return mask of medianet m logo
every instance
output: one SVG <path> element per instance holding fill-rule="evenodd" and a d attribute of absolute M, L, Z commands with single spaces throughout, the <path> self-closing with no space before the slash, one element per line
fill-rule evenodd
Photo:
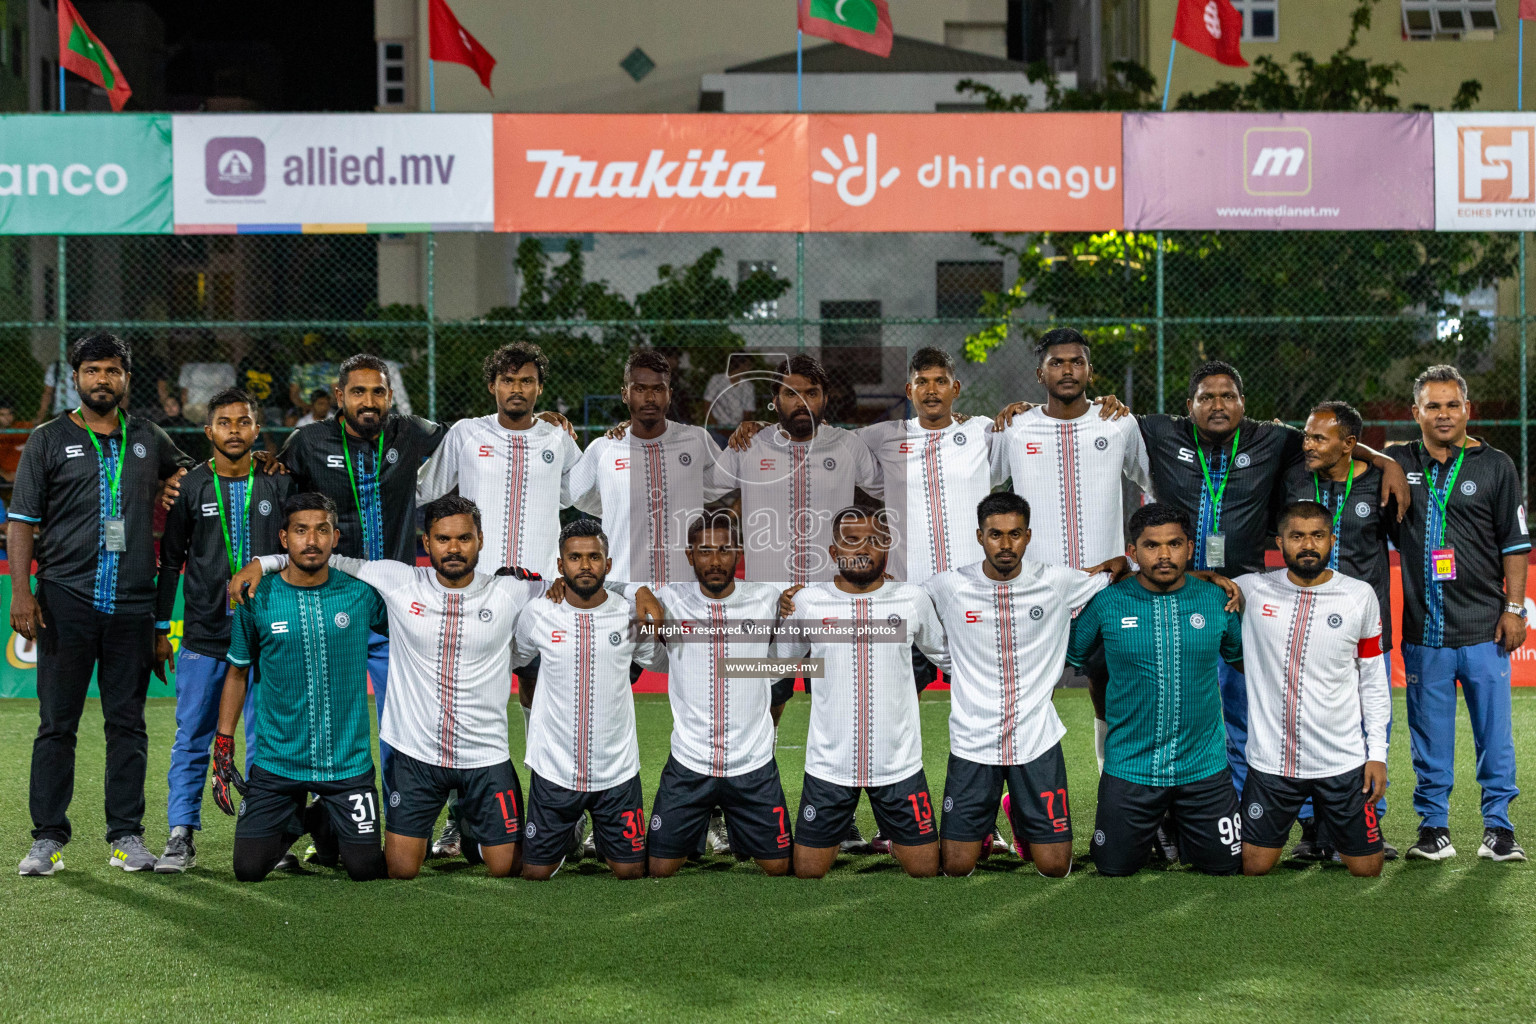
<path fill-rule="evenodd" d="M 260 139 L 252 137 L 219 137 L 208 140 L 205 147 L 205 187 L 212 196 L 252 196 L 261 194 L 265 186 L 266 159 L 264 143 Z"/>

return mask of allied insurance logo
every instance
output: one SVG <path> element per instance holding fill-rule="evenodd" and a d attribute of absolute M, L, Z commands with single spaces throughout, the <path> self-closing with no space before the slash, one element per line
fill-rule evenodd
<path fill-rule="evenodd" d="M 1243 139 L 1244 174 L 1244 192 L 1256 196 L 1299 196 L 1308 194 L 1313 188 L 1311 133 L 1302 127 L 1254 127 L 1245 131 Z"/>
<path fill-rule="evenodd" d="M 265 189 L 266 162 L 264 142 L 255 137 L 218 137 L 209 140 L 205 146 L 205 187 L 210 194 L 221 196 L 258 196 Z"/>
<path fill-rule="evenodd" d="M 1458 201 L 1464 203 L 1536 203 L 1536 183 L 1532 180 L 1536 162 L 1533 158 L 1533 131 L 1528 127 L 1458 126 Z"/>

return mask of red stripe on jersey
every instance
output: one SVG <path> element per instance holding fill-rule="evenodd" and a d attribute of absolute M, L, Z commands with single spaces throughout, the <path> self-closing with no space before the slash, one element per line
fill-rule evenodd
<path fill-rule="evenodd" d="M 576 656 L 573 717 L 575 733 L 573 779 L 578 790 L 584 791 L 589 787 L 592 771 L 594 720 L 595 658 L 594 628 L 591 614 L 580 614 L 576 614 Z"/>
<path fill-rule="evenodd" d="M 873 743 L 874 721 L 871 641 L 867 639 L 856 640 L 851 645 L 854 673 L 853 710 L 854 714 L 853 755 L 853 774 L 856 786 L 868 786 L 873 773 Z M 859 598 L 852 601 L 855 626 L 870 621 L 871 600 L 867 598 Z"/>
<path fill-rule="evenodd" d="M 1083 568 L 1083 534 L 1080 474 L 1076 424 L 1064 423 L 1057 426 L 1062 498 L 1063 559 L 1066 566 L 1073 568 Z"/>
<path fill-rule="evenodd" d="M 1357 656 L 1362 659 L 1380 657 L 1382 653 L 1380 634 L 1360 640 L 1357 646 Z"/>
<path fill-rule="evenodd" d="M 507 468 L 505 473 L 506 533 L 502 566 L 517 566 L 520 553 L 520 541 L 525 518 L 528 477 L 528 449 L 525 437 L 513 435 L 508 437 Z"/>
<path fill-rule="evenodd" d="M 666 534 L 667 510 L 664 450 L 661 444 L 642 445 L 645 461 L 645 484 L 647 491 L 650 538 L 649 548 L 650 572 L 648 580 L 658 584 L 668 583 Z"/>
<path fill-rule="evenodd" d="M 710 697 L 711 745 L 711 773 L 719 778 L 726 775 L 728 760 L 727 741 L 729 725 L 729 697 L 726 680 L 722 670 L 723 659 L 728 656 L 727 644 L 724 634 L 726 619 L 724 606 L 712 603 L 709 607 L 710 623 L 712 627 L 711 650 L 712 660 Z"/>
<path fill-rule="evenodd" d="M 1282 775 L 1295 776 L 1298 768 L 1306 651 L 1316 599 L 1311 592 L 1301 592 L 1297 597 L 1291 622 L 1291 633 L 1288 643 L 1285 661 L 1286 677 L 1282 749 Z"/>
<path fill-rule="evenodd" d="M 809 444 L 789 444 L 791 462 L 789 522 L 787 526 L 790 537 L 789 573 L 792 586 L 809 584 L 809 554 L 807 542 L 815 521 L 810 509 Z"/>
<path fill-rule="evenodd" d="M 438 648 L 436 661 L 439 711 L 438 738 L 441 765 L 454 768 L 456 761 L 456 738 L 458 730 L 456 681 L 459 657 L 462 649 L 462 594 L 445 594 L 443 611 L 440 622 Z"/>
<path fill-rule="evenodd" d="M 942 444 L 945 434 L 941 431 L 931 432 L 921 453 L 922 469 L 926 501 L 929 518 L 929 529 L 934 573 L 948 571 L 950 558 L 945 510 L 944 479 L 942 469 Z"/>
<path fill-rule="evenodd" d="M 1016 656 L 1017 651 L 1012 587 L 997 585 L 994 589 L 994 602 L 997 615 L 996 636 L 997 652 L 1000 669 L 1000 694 L 1001 710 L 998 743 L 1001 764 L 1015 764 L 1015 730 L 1018 708 L 1018 678 Z"/>

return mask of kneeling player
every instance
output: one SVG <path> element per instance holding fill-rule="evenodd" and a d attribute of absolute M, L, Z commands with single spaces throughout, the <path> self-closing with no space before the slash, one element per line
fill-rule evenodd
<path fill-rule="evenodd" d="M 628 601 L 603 589 L 610 566 L 606 539 L 597 520 L 581 519 L 566 525 L 560 533 L 558 566 L 565 585 L 563 602 L 539 601 L 528 607 L 519 618 L 513 640 L 514 668 L 541 658 L 539 684 L 535 689 L 525 755 L 531 774 L 521 876 L 534 881 L 551 879 L 563 862 L 572 832 L 590 811 L 595 848 L 620 880 L 644 877 L 646 854 L 646 824 L 639 773 L 639 757 L 630 668 L 632 661 L 653 669 L 665 664 L 654 641 L 638 639 L 635 616 Z"/>
<path fill-rule="evenodd" d="M 1382 628 L 1378 600 L 1371 585 L 1329 569 L 1333 519 L 1328 509 L 1310 500 L 1289 504 L 1280 515 L 1278 543 L 1287 568 L 1239 577 L 1249 610 L 1242 621 L 1249 712 L 1248 775 L 1243 791 L 1243 871 L 1249 875 L 1264 875 L 1277 864 L 1301 806 L 1309 796 L 1343 862 L 1354 876 L 1379 876 L 1385 858 L 1375 802 L 1385 793 L 1390 693 L 1380 646 Z"/>
<path fill-rule="evenodd" d="M 1236 667 L 1242 660 L 1241 617 L 1225 608 L 1229 598 L 1221 587 L 1187 574 L 1193 532 L 1187 514 L 1172 505 L 1153 503 L 1136 510 L 1128 522 L 1128 557 L 1140 566 L 1137 574 L 1098 593 L 1074 622 L 1066 661 L 1079 668 L 1101 647 L 1110 673 L 1104 700 L 1108 730 L 1091 853 L 1100 875 L 1132 875 L 1145 865 L 1159 826 L 1172 810 L 1181 857 L 1203 873 L 1236 875 L 1242 863 L 1241 822 L 1227 758 L 1218 669 L 1222 659 Z"/>
<path fill-rule="evenodd" d="M 943 630 L 929 595 L 919 586 L 883 579 L 891 537 L 878 509 L 856 505 L 839 511 L 833 519 L 833 541 L 828 549 L 838 568 L 833 581 L 809 585 L 794 594 L 792 618 L 842 629 L 863 626 L 865 631 L 780 642 L 784 656 L 823 658 L 825 674 L 813 687 L 803 789 L 793 857 L 796 877 L 821 878 L 831 869 L 854 820 L 860 794 L 867 792 L 879 830 L 891 840 L 891 852 L 913 878 L 937 875 L 940 864 L 937 830 L 923 767 L 918 695 L 911 666 L 913 645 L 940 668 L 948 668 Z M 893 625 L 904 626 L 903 639 L 871 635 L 870 626 L 883 632 Z"/>
<path fill-rule="evenodd" d="M 227 814 L 234 813 L 228 790 L 232 784 L 244 795 L 235 832 L 234 871 L 239 881 L 259 881 L 277 867 L 296 838 L 307 833 L 313 837 L 319 862 L 333 867 L 339 860 L 353 880 L 371 880 L 385 875 L 385 861 L 379 847 L 379 803 L 371 754 L 366 666 L 370 630 L 385 629 L 384 605 L 372 588 L 344 574 L 331 572 L 327 560 L 336 541 L 336 505 L 325 495 L 306 492 L 285 501 L 279 542 L 290 554 L 283 572 L 238 608 L 232 621 L 227 670 L 213 754 L 215 803 Z M 249 780 L 242 779 L 234 763 L 234 734 L 254 665 L 255 746 Z M 306 808 L 308 793 L 318 798 Z"/>

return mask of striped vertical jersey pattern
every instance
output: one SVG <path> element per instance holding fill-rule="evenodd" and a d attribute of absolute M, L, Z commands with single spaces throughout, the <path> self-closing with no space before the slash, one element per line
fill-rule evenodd
<path fill-rule="evenodd" d="M 994 434 L 989 419 L 974 417 L 937 430 L 924 429 L 917 418 L 880 422 L 855 431 L 873 453 L 881 469 L 883 494 L 893 533 L 887 571 L 896 579 L 919 584 L 936 574 L 979 560 L 983 555 L 976 537 L 976 506 L 1002 478 L 995 478 L 989 452 Z"/>
<path fill-rule="evenodd" d="M 837 570 L 827 551 L 832 537 L 831 521 L 834 514 L 854 501 L 856 486 L 877 498 L 881 493 L 881 470 L 869 448 L 853 432 L 822 423 L 808 443 L 793 442 L 777 425 L 760 430 L 744 452 L 727 447 L 720 455 L 726 479 L 741 490 L 741 518 L 745 544 L 745 578 L 752 581 L 798 585 L 831 580 Z"/>
<path fill-rule="evenodd" d="M 1190 576 L 1172 592 L 1154 594 L 1133 577 L 1108 587 L 1090 600 L 1073 623 L 1066 661 L 1079 668 L 1102 646 L 1110 675 L 1105 697 L 1107 727 L 1104 772 L 1126 781 L 1153 787 L 1177 786 L 1204 779 L 1228 767 L 1218 670 L 1222 660 L 1235 664 L 1243 662 L 1241 615 L 1225 611 L 1226 595 L 1222 588 Z"/>
<path fill-rule="evenodd" d="M 1381 617 L 1374 589 L 1364 581 L 1335 572 L 1324 583 L 1304 588 L 1291 581 L 1285 568 L 1236 578 L 1246 600 L 1242 626 L 1245 675 L 1249 707 L 1247 755 L 1249 766 L 1268 774 L 1301 779 L 1324 779 L 1357 769 L 1367 760 L 1386 762 L 1390 696 L 1385 661 L 1381 656 Z"/>
<path fill-rule="evenodd" d="M 938 575 L 924 583 L 942 622 L 952 668 L 947 677 L 951 685 L 950 750 L 959 757 L 981 764 L 1016 765 L 1031 762 L 1055 745 L 1066 731 L 1052 703 L 1052 693 L 1063 672 L 1073 613 L 1107 585 L 1109 577 L 1024 559 L 1015 578 L 1003 582 L 986 577 L 981 561 Z"/>
<path fill-rule="evenodd" d="M 601 518 L 612 561 L 610 578 L 659 585 L 694 578 L 686 559 L 686 530 L 704 506 L 737 487 L 720 466 L 720 447 L 705 428 L 668 421 L 662 434 L 654 439 L 638 439 L 631 434 L 615 439 L 600 436 L 589 445 L 569 476 L 569 494 L 575 507 Z"/>
<path fill-rule="evenodd" d="M 592 609 L 577 609 L 567 602 L 533 601 L 518 620 L 514 640 L 514 666 L 521 667 L 537 657 L 541 659 L 527 736 L 525 760 L 530 769 L 544 779 L 576 792 L 596 792 L 609 789 L 636 776 L 640 767 L 630 669 L 632 661 L 653 669 L 666 664 L 656 642 L 636 640 L 632 604 L 611 591 L 603 603 Z"/>
<path fill-rule="evenodd" d="M 1383 474 L 1379 467 L 1354 463 L 1351 470 L 1356 473 L 1347 486 L 1349 498 L 1345 499 L 1346 482 L 1321 478 L 1301 464 L 1292 468 L 1286 477 L 1286 497 L 1288 501 L 1317 500 L 1337 516 L 1337 533 L 1330 556 L 1330 568 L 1369 583 L 1375 592 L 1382 615 L 1382 650 L 1391 650 L 1393 639 L 1390 595 L 1389 522 L 1396 523 L 1396 503 L 1381 506 Z"/>
<path fill-rule="evenodd" d="M 1064 420 L 1048 416 L 1040 406 L 1019 415 L 994 441 L 992 455 L 995 475 L 1012 479 L 1012 490 L 1031 504 L 1029 556 L 1045 563 L 1078 569 L 1096 565 L 1125 552 L 1124 524 L 1127 517 L 1122 480 L 1149 492 L 1151 488 L 1146 448 L 1134 417 L 1101 420 L 1098 407 L 1092 407 L 1076 419 Z"/>
<path fill-rule="evenodd" d="M 484 539 L 480 563 L 489 570 L 516 564 L 550 577 L 555 576 L 561 509 L 571 504 L 568 477 L 582 455 L 574 440 L 560 427 L 537 418 L 527 430 L 511 430 L 501 426 L 496 415 L 456 421 L 449 429 L 443 443 L 419 470 L 416 495 L 418 503 L 428 502 L 454 490 L 473 501 L 481 510 Z"/>
<path fill-rule="evenodd" d="M 836 785 L 864 787 L 882 786 L 907 778 L 923 766 L 918 698 L 912 668 L 911 651 L 914 646 L 939 667 L 949 669 L 943 629 L 930 596 L 921 586 L 888 580 L 876 590 L 863 594 L 844 593 L 831 583 L 813 584 L 795 594 L 793 619 L 815 622 L 905 622 L 905 642 L 789 640 L 780 645 L 782 656 L 824 658 L 824 677 L 813 680 L 805 773 Z"/>
<path fill-rule="evenodd" d="M 332 571 L 326 582 L 314 587 L 295 587 L 276 575 L 268 577 L 235 612 L 226 659 L 233 665 L 251 668 L 255 745 L 252 762 L 282 777 L 303 781 L 336 781 L 373 771 L 367 677 L 369 630 L 382 632 L 388 623 L 383 601 L 371 587 L 344 573 Z"/>
<path fill-rule="evenodd" d="M 716 638 L 701 630 L 702 639 L 685 636 L 669 638 L 665 646 L 669 695 L 673 716 L 671 753 L 686 769 L 720 778 L 754 771 L 773 760 L 775 740 L 771 711 L 771 677 L 726 678 L 721 665 L 724 658 L 763 658 L 779 656 L 770 636 Z M 775 623 L 780 590 L 776 585 L 736 580 L 731 593 L 723 598 L 710 597 L 696 581 L 670 583 L 656 592 L 669 624 L 682 631 L 695 624 L 701 627 L 725 627 L 748 622 L 769 628 Z"/>

